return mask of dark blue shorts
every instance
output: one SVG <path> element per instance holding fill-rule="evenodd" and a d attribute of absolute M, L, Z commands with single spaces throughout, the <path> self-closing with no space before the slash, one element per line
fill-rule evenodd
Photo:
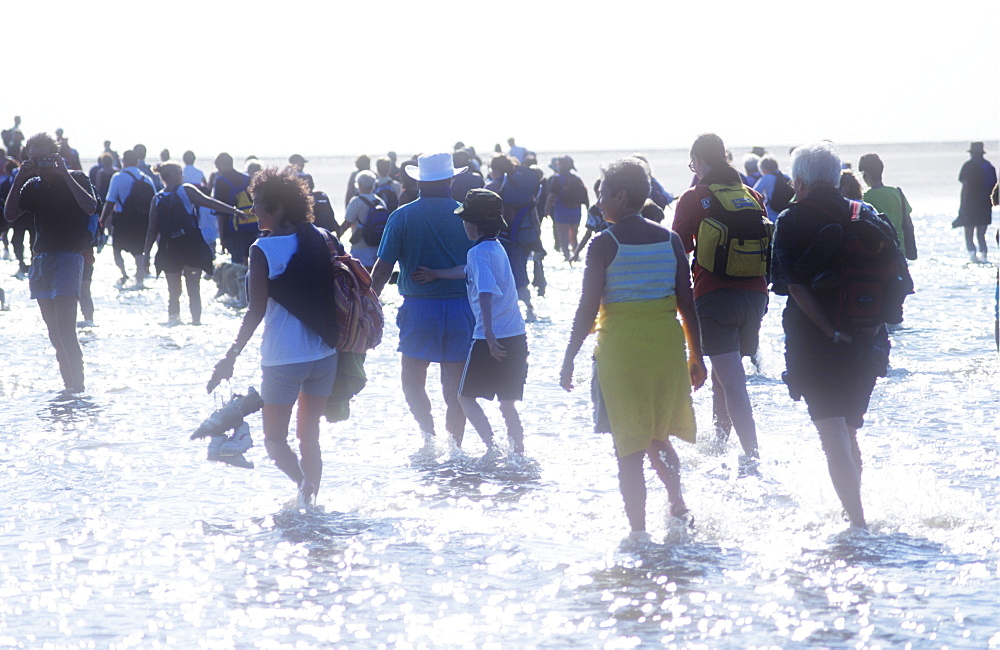
<path fill-rule="evenodd" d="M 414 298 L 406 297 L 398 311 L 396 320 L 399 331 L 399 342 L 398 351 L 409 357 L 435 363 L 448 362 L 464 362 L 470 350 L 474 325 L 474 317 L 467 298 L 442 299 Z"/>
<path fill-rule="evenodd" d="M 71 252 L 50 252 L 34 255 L 29 273 L 29 287 L 31 299 L 53 299 L 57 296 L 79 296 L 84 269 L 84 259 L 82 254 Z"/>
<path fill-rule="evenodd" d="M 488 343 L 485 339 L 475 339 L 469 352 L 458 393 L 463 397 L 508 400 L 522 400 L 524 385 L 526 380 L 528 352 L 525 333 L 517 336 L 497 339 L 504 348 L 507 355 L 500 361 L 491 356 Z"/>
<path fill-rule="evenodd" d="M 794 340 L 789 346 L 787 334 L 785 352 L 786 370 L 781 376 L 793 400 L 804 399 L 812 421 L 843 416 L 850 428 L 859 429 L 863 426 L 871 395 L 877 379 L 887 374 L 890 345 L 884 328 L 874 340 L 857 337 L 853 344 L 834 344 L 827 342 L 811 345 L 800 345 Z"/>

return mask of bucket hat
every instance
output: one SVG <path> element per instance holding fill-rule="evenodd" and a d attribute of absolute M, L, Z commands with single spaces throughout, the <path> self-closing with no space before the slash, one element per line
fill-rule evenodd
<path fill-rule="evenodd" d="M 472 188 L 467 194 L 461 206 L 454 211 L 464 220 L 484 228 L 503 230 L 508 226 L 503 217 L 503 200 L 497 193 L 483 188 Z"/>

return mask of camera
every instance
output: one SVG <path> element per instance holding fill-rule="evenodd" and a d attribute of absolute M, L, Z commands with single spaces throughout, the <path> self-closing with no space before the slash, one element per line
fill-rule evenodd
<path fill-rule="evenodd" d="M 38 169 L 52 169 L 56 167 L 56 158 L 53 156 L 46 156 L 33 159 L 33 165 Z"/>

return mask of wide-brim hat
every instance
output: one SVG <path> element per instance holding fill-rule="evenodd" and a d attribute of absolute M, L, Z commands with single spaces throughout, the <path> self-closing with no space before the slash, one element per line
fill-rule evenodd
<path fill-rule="evenodd" d="M 468 167 L 454 168 L 452 153 L 437 153 L 419 156 L 416 168 L 410 166 L 405 168 L 406 174 L 416 180 L 423 182 L 439 181 L 449 179 L 465 171 Z"/>
<path fill-rule="evenodd" d="M 553 157 L 549 165 L 549 167 L 558 173 L 564 166 L 566 170 L 576 170 L 573 158 L 568 155 L 562 155 L 564 156 Z"/>
<path fill-rule="evenodd" d="M 507 224 L 503 217 L 503 200 L 496 192 L 482 188 L 474 188 L 469 190 L 461 206 L 454 211 L 464 220 L 481 227 L 502 230 L 506 228 Z"/>
<path fill-rule="evenodd" d="M 978 153 L 982 154 L 985 153 L 984 144 L 983 142 L 971 142 L 970 147 L 968 151 L 970 153 Z"/>

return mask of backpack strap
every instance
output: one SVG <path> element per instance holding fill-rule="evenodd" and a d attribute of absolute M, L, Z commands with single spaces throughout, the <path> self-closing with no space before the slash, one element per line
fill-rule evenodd
<path fill-rule="evenodd" d="M 358 194 L 357 197 L 368 207 L 369 211 L 377 207 L 362 196 L 362 195 Z M 358 226 L 364 227 L 365 223 L 359 219 Z"/>

